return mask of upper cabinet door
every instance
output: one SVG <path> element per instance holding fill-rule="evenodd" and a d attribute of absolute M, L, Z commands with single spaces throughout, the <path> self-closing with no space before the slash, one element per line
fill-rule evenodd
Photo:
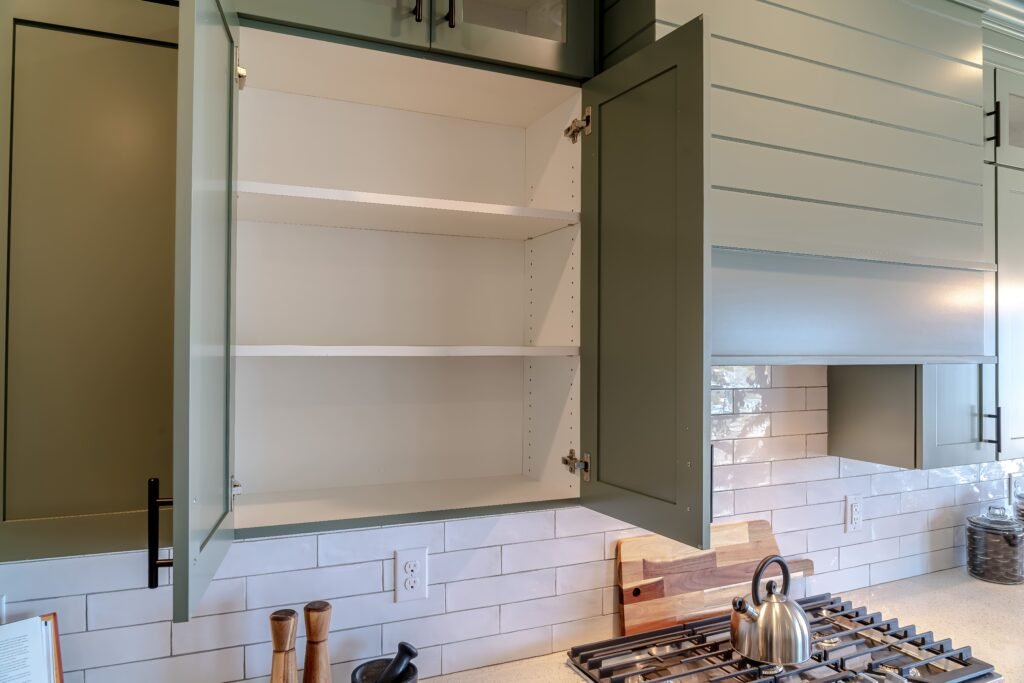
<path fill-rule="evenodd" d="M 996 68 L 994 73 L 995 89 L 995 105 L 998 109 L 995 155 L 996 162 L 1002 165 L 1024 168 L 1024 76 L 1002 68 Z M 991 130 L 987 128 L 991 135 Z"/>
<path fill-rule="evenodd" d="M 237 90 L 236 75 L 237 17 L 226 0 L 181 0 L 180 9 L 178 83 L 177 180 L 174 383 L 174 620 L 186 620 L 201 598 L 233 540 L 233 516 L 231 512 L 230 373 L 232 259 L 235 215 L 233 200 Z"/>
<path fill-rule="evenodd" d="M 430 0 L 236 0 L 237 10 L 242 16 L 279 23 L 423 48 L 428 47 L 430 35 L 429 12 Z"/>
<path fill-rule="evenodd" d="M 709 377 L 707 279 L 709 251 L 704 230 L 705 109 L 703 91 L 705 48 L 704 22 L 698 18 L 587 82 L 583 88 L 583 109 L 592 113 L 590 133 L 583 135 L 582 190 L 582 250 L 581 447 L 591 465 L 580 486 L 583 505 L 693 546 L 708 547 L 710 518 Z"/>
<path fill-rule="evenodd" d="M 445 52 L 558 73 L 577 78 L 590 77 L 594 71 L 594 3 L 583 0 L 433 0 L 431 47 Z"/>
<path fill-rule="evenodd" d="M 1024 289 L 1024 171 L 1000 167 L 996 170 L 997 178 L 998 285 L 997 289 L 998 307 L 998 403 L 1002 414 L 1000 459 L 1014 459 L 1024 457 L 1024 298 L 1021 294 Z"/>

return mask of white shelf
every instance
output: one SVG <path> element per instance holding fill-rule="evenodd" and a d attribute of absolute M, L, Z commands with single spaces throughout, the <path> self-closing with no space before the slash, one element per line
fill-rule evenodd
<path fill-rule="evenodd" d="M 287 345 L 236 345 L 233 353 L 237 357 L 528 357 L 579 356 L 579 347 L 575 346 L 367 346 Z"/>
<path fill-rule="evenodd" d="M 524 240 L 579 223 L 579 213 L 573 212 L 442 199 L 247 181 L 240 181 L 237 186 L 239 220 L 446 235 Z"/>
<path fill-rule="evenodd" d="M 566 472 L 564 477 L 547 483 L 520 475 L 433 481 L 408 482 L 329 489 L 239 495 L 235 504 L 235 527 L 241 529 L 310 523 L 334 520 L 363 518 L 564 499 L 578 497 L 578 477 Z"/>

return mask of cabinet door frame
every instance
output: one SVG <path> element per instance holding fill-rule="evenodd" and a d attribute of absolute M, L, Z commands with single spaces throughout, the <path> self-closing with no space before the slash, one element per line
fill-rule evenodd
<path fill-rule="evenodd" d="M 996 164 L 1018 168 L 1024 168 L 1024 121 L 1021 126 L 1021 139 L 1017 145 L 1010 145 L 1011 135 L 1011 120 L 1016 114 L 1016 118 L 1024 118 L 1024 74 L 996 65 L 993 75 L 995 95 L 994 105 L 998 108 L 998 120 L 997 143 L 994 150 Z"/>
<path fill-rule="evenodd" d="M 13 46 L 16 23 L 135 41 L 175 48 L 177 20 L 175 8 L 169 6 L 143 2 L 125 4 L 120 0 L 81 0 L 69 3 L 64 0 L 10 0 L 0 4 L 0 45 Z M 146 545 L 146 511 L 13 521 L 4 521 L 4 492 L 8 483 L 4 478 L 4 444 L 0 444 L 0 562 L 141 549 Z M 11 122 L 13 89 L 5 88 L 0 91 L 0 148 L 4 156 L 0 164 L 0 214 L 9 221 L 10 189 Z M 10 84 L 14 66 L 14 51 L 4 48 L 0 53 L 0 71 Z M 10 224 L 5 223 L 5 229 L 0 232 L 0 272 L 6 274 Z M 161 543 L 169 544 L 171 514 L 168 510 L 161 514 L 162 524 Z M 0 344 L 6 350 L 6 316 L 0 318 Z M 7 306 L 7 279 L 0 276 L 0 297 Z M 0 422 L 4 421 L 6 394 L 0 391 Z M 6 386 L 6 361 L 0 364 L 0 383 Z M 140 499 L 144 500 L 145 482 L 139 481 Z"/>
<path fill-rule="evenodd" d="M 997 338 L 998 368 L 998 404 L 1002 410 L 999 458 L 1003 460 L 1024 458 L 1024 383 L 1021 378 L 1024 373 L 1024 303 L 1020 293 L 1024 278 L 1024 212 L 1016 218 L 1008 214 L 1014 194 L 1018 196 L 1017 201 L 1024 201 L 1024 170 L 998 166 L 994 171 L 994 192 L 996 196 L 996 226 L 999 246 L 996 296 L 998 300 Z"/>
<path fill-rule="evenodd" d="M 592 111 L 592 133 L 583 137 L 582 185 L 581 390 L 581 450 L 590 457 L 590 472 L 581 483 L 581 505 L 696 547 L 709 548 L 711 513 L 709 282 L 710 247 L 705 218 L 708 152 L 706 83 L 708 28 L 700 17 L 598 75 L 583 85 L 583 107 Z M 661 279 L 675 282 L 670 305 L 662 295 L 660 312 L 673 318 L 660 326 L 662 332 L 674 336 L 673 352 L 660 349 L 672 381 L 657 388 L 673 402 L 666 416 L 662 398 L 640 379 L 628 380 L 638 372 L 658 374 L 652 363 L 639 367 L 623 355 L 649 355 L 647 331 L 627 323 L 629 302 L 608 297 L 601 255 L 610 234 L 625 240 L 636 221 L 624 218 L 635 208 L 635 192 L 672 164 L 674 189 L 657 190 L 657 197 L 670 197 L 673 203 L 651 208 L 645 237 L 651 254 L 661 249 L 670 230 L 674 246 L 672 275 Z M 618 138 L 620 156 L 633 143 L 628 136 L 656 124 L 628 123 L 656 107 L 674 122 L 674 131 L 658 130 L 672 159 L 644 175 L 644 167 L 602 166 L 601 157 Z M 613 271 L 621 284 L 625 270 L 648 268 L 620 260 Z M 615 425 L 603 415 L 603 392 L 610 392 Z M 664 88 L 663 78 L 674 78 L 671 102 L 661 90 L 642 91 L 643 87 Z M 602 325 L 602 314 L 618 311 L 618 320 Z M 647 443 L 634 449 L 624 444 L 634 438 Z M 621 167 L 629 175 L 608 176 Z M 642 311 L 645 302 L 635 301 L 632 307 Z M 612 356 L 601 355 L 611 343 Z M 660 325 L 651 317 L 650 331 Z"/>
<path fill-rule="evenodd" d="M 560 43 L 536 36 L 516 33 L 492 27 L 464 23 L 464 0 L 431 0 L 430 24 L 431 28 L 430 46 L 432 50 L 489 61 L 530 68 L 582 79 L 592 76 L 595 71 L 595 34 L 596 10 L 594 3 L 583 0 L 566 0 L 566 40 Z M 450 26 L 447 18 L 450 8 L 455 14 L 455 27 Z"/>
<path fill-rule="evenodd" d="M 238 94 L 238 54 L 239 22 L 231 0 L 181 0 L 179 12 L 178 118 L 174 382 L 174 568 L 173 620 L 188 621 L 234 540 L 232 412 L 231 391 L 235 242 Z"/>
<path fill-rule="evenodd" d="M 986 365 L 976 364 L 977 378 L 977 399 L 978 413 L 971 418 L 974 423 L 974 439 L 967 442 L 943 444 L 938 441 L 940 402 L 944 399 L 939 384 L 939 374 L 946 365 L 940 364 L 928 364 L 916 366 L 917 417 L 919 425 L 919 439 L 917 445 L 917 467 L 921 469 L 933 469 L 951 466 L 968 465 L 994 461 L 996 457 L 995 445 L 985 440 L 986 405 Z"/>

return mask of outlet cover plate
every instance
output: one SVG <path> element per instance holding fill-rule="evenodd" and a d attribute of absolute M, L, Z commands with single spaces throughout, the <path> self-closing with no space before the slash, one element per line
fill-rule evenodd
<path fill-rule="evenodd" d="M 848 495 L 846 498 L 845 521 L 845 531 L 848 533 L 862 530 L 864 521 L 864 503 L 862 495 Z"/>
<path fill-rule="evenodd" d="M 395 573 L 395 601 L 398 602 L 427 599 L 428 595 L 428 574 L 427 547 L 396 550 L 394 567 Z"/>

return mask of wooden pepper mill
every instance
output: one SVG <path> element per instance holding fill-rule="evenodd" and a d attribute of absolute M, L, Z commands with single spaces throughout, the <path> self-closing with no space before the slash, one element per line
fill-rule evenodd
<path fill-rule="evenodd" d="M 298 624 L 297 614 L 295 610 L 287 609 L 275 611 L 270 617 L 272 644 L 273 651 L 270 683 L 298 683 L 296 652 L 296 636 Z"/>
<path fill-rule="evenodd" d="M 306 605 L 304 611 L 307 638 L 303 679 L 303 683 L 332 683 L 329 646 L 328 640 L 332 606 L 326 601 L 315 601 Z"/>

